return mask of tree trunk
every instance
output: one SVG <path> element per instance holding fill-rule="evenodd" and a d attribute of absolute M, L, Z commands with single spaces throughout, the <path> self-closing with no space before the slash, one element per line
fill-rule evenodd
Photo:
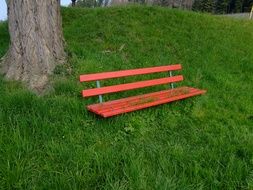
<path fill-rule="evenodd" d="M 76 4 L 76 0 L 72 0 L 72 6 L 73 8 Z"/>
<path fill-rule="evenodd" d="M 6 0 L 8 8 L 8 19 L 10 38 L 10 47 L 1 64 L 1 72 L 9 79 L 22 81 L 32 90 L 36 92 L 43 92 L 48 83 L 48 77 L 53 71 L 56 65 L 64 62 L 64 58 L 65 58 L 60 10 L 60 0 Z"/>

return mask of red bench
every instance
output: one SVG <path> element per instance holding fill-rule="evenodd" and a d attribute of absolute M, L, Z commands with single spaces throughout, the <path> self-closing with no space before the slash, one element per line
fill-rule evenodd
<path fill-rule="evenodd" d="M 81 75 L 80 78 L 80 82 L 85 82 L 96 81 L 97 85 L 97 88 L 87 89 L 82 91 L 82 96 L 84 97 L 99 96 L 100 103 L 86 106 L 88 110 L 97 114 L 103 117 L 109 117 L 124 113 L 142 109 L 149 107 L 167 103 L 187 98 L 198 95 L 204 94 L 207 91 L 189 87 L 182 87 L 174 88 L 174 83 L 179 82 L 183 80 L 183 75 L 172 76 L 172 71 L 181 70 L 182 68 L 180 64 L 176 64 L 178 65 L 173 65 L 154 67 L 138 69 L 109 72 Z M 166 84 L 171 83 L 171 89 L 161 91 L 147 94 L 130 97 L 106 102 L 103 102 L 102 95 L 105 94 L 118 92 L 141 88 L 158 85 Z M 161 78 L 157 79 L 141 81 L 131 83 L 115 85 L 112 86 L 100 87 L 100 80 L 116 78 L 139 75 L 150 74 L 161 72 L 169 72 L 169 76 L 165 78 Z"/>

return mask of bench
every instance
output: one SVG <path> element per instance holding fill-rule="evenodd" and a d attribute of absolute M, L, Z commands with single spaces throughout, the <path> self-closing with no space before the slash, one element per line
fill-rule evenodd
<path fill-rule="evenodd" d="M 88 110 L 103 117 L 109 117 L 124 113 L 142 109 L 149 107 L 167 103 L 191 97 L 199 95 L 206 93 L 206 91 L 190 87 L 181 87 L 175 88 L 174 83 L 179 82 L 184 80 L 182 75 L 173 76 L 172 71 L 182 70 L 182 66 L 179 64 L 175 65 L 161 66 L 155 67 L 127 70 L 100 73 L 81 75 L 80 78 L 80 82 L 87 82 L 96 81 L 97 88 L 86 89 L 82 91 L 82 96 L 86 98 L 93 96 L 99 96 L 99 102 L 100 103 L 86 106 Z M 104 103 L 102 95 L 112 93 L 136 89 L 158 85 L 162 85 L 164 84 L 170 84 L 171 88 L 169 89 L 151 93 L 124 98 L 122 99 L 105 102 Z M 148 74 L 159 73 L 161 72 L 168 72 L 168 77 L 156 79 L 135 82 L 103 87 L 100 86 L 100 80 L 110 79 L 124 77 Z"/>

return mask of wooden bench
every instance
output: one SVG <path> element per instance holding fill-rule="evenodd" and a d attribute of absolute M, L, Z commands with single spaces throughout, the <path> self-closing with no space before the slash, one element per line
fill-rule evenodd
<path fill-rule="evenodd" d="M 80 78 L 80 82 L 85 82 L 96 81 L 97 88 L 87 89 L 82 91 L 82 96 L 84 97 L 99 96 L 100 103 L 86 106 L 88 110 L 103 117 L 109 117 L 124 113 L 142 109 L 149 107 L 167 103 L 187 98 L 198 95 L 204 94 L 207 91 L 189 87 L 182 87 L 174 88 L 174 83 L 179 82 L 184 80 L 182 75 L 173 76 L 171 71 L 181 70 L 182 66 L 179 64 L 175 64 L 177 65 L 172 65 L 146 68 L 129 70 L 127 70 L 101 73 L 81 75 Z M 169 89 L 157 92 L 125 98 L 106 102 L 103 102 L 102 94 L 105 94 L 118 92 L 153 86 L 157 85 L 168 84 L 169 82 L 171 86 L 171 89 Z M 140 75 L 156 73 L 160 72 L 168 72 L 168 77 L 150 80 L 140 81 L 131 83 L 115 85 L 112 86 L 100 87 L 100 80 Z"/>

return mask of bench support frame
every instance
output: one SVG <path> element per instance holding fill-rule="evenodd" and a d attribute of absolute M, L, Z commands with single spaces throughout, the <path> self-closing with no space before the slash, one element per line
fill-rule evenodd
<path fill-rule="evenodd" d="M 100 81 L 96 81 L 96 84 L 97 88 L 101 88 L 101 86 Z M 103 98 L 102 95 L 99 95 L 99 102 L 102 103 L 103 102 Z"/>
<path fill-rule="evenodd" d="M 172 77 L 173 76 L 172 71 L 169 71 L 169 76 Z M 170 85 L 173 90 L 174 88 L 174 83 L 171 83 Z"/>

